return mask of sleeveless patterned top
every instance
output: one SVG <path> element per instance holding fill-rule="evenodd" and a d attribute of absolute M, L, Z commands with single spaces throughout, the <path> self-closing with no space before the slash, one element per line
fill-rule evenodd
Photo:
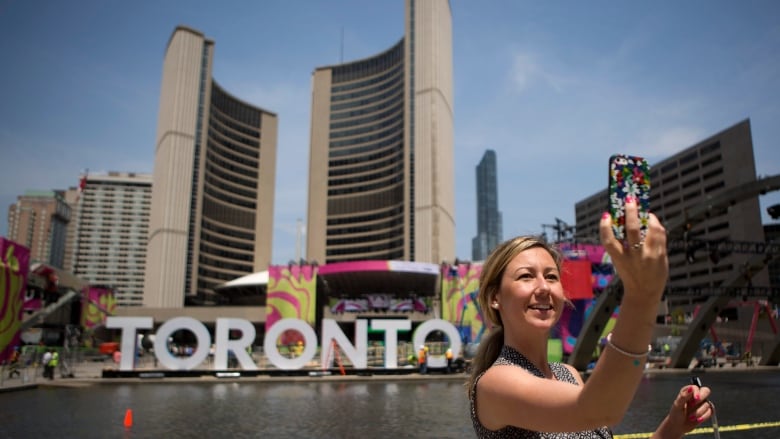
<path fill-rule="evenodd" d="M 613 437 L 610 429 L 605 427 L 595 430 L 566 433 L 547 433 L 528 430 L 512 426 L 508 426 L 498 430 L 489 430 L 482 425 L 477 417 L 475 399 L 477 383 L 484 373 L 477 377 L 469 393 L 472 421 L 477 438 L 484 439 L 604 439 Z M 534 375 L 543 378 L 543 373 L 519 352 L 508 346 L 503 346 L 502 350 L 493 365 L 512 365 L 520 367 L 530 372 Z M 554 376 L 560 381 L 578 384 L 574 377 L 568 369 L 560 363 L 549 363 Z"/>

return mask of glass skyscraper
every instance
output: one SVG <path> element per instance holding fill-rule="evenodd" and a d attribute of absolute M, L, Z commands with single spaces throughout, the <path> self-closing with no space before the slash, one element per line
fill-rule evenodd
<path fill-rule="evenodd" d="M 486 259 L 488 255 L 502 240 L 502 215 L 498 208 L 497 165 L 496 153 L 492 150 L 487 150 L 476 168 L 477 218 L 477 234 L 472 240 L 472 261 L 481 261 Z"/>

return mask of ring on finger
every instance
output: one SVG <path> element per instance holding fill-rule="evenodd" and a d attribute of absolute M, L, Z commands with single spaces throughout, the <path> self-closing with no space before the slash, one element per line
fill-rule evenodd
<path fill-rule="evenodd" d="M 637 243 L 631 245 L 631 248 L 635 250 L 640 250 L 645 242 L 641 241 Z"/>

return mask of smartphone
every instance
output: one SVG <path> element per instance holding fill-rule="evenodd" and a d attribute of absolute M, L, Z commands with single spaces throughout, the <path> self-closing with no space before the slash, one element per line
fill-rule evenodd
<path fill-rule="evenodd" d="M 632 196 L 637 200 L 639 212 L 641 240 L 645 240 L 649 215 L 650 191 L 649 164 L 643 157 L 620 154 L 610 156 L 609 163 L 609 211 L 611 215 L 614 234 L 618 240 L 625 240 L 625 201 L 627 196 Z"/>

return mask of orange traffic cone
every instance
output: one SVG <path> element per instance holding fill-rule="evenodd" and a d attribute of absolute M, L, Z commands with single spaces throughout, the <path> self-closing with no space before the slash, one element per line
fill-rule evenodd
<path fill-rule="evenodd" d="M 128 428 L 132 427 L 133 421 L 132 409 L 127 409 L 125 414 L 124 421 L 124 428 Z"/>

